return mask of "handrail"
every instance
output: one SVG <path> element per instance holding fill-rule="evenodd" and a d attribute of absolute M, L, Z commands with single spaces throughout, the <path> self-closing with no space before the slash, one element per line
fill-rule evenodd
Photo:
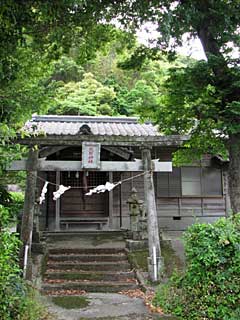
<path fill-rule="evenodd" d="M 28 244 L 25 245 L 24 252 L 24 256 L 23 273 L 23 278 L 26 279 L 27 270 L 27 266 L 28 262 L 29 252 L 31 252 L 32 240 L 32 229 L 29 236 Z"/>

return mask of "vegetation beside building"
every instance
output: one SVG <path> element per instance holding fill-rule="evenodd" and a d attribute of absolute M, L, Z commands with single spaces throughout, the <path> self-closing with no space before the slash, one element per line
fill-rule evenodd
<path fill-rule="evenodd" d="M 18 320 L 30 320 L 47 319 L 47 316 L 43 306 L 37 301 L 36 292 L 33 288 L 28 286 L 21 276 L 22 272 L 19 266 L 18 256 L 20 244 L 20 241 L 18 235 L 9 231 L 9 225 L 12 220 L 11 218 L 12 214 L 10 210 L 2 205 L 0 205 L 0 302 L 1 300 L 0 309 L 0 319 L 9 320 L 15 319 Z"/>
<path fill-rule="evenodd" d="M 186 232 L 184 237 L 187 262 L 186 272 L 182 275 L 174 275 L 168 284 L 160 286 L 155 298 L 155 304 L 163 308 L 165 312 L 177 315 L 179 319 L 192 320 L 208 319 L 215 320 L 219 319 L 226 320 L 236 320 L 240 318 L 240 304 L 239 306 L 240 292 L 239 286 L 240 280 L 240 245 L 239 241 L 240 237 L 240 214 L 226 218 L 221 218 L 213 224 L 193 224 Z"/>

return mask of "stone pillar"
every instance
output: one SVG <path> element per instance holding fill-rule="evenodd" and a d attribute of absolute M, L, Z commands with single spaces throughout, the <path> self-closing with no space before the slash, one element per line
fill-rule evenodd
<path fill-rule="evenodd" d="M 160 279 L 160 273 L 162 269 L 163 265 L 161 254 L 159 235 L 157 214 L 154 188 L 152 168 L 151 154 L 151 150 L 147 147 L 142 149 L 142 155 L 143 165 L 145 173 L 144 178 L 144 190 L 146 207 L 148 227 L 148 232 L 149 262 L 149 275 L 152 281 L 156 281 Z"/>
<path fill-rule="evenodd" d="M 139 208 L 140 212 L 139 223 L 139 231 L 140 239 L 143 240 L 147 240 L 148 238 L 148 224 L 146 212 L 144 201 L 139 200 Z"/>
<path fill-rule="evenodd" d="M 138 239 L 138 234 L 139 228 L 138 223 L 139 225 L 139 217 L 140 213 L 139 206 L 139 201 L 137 195 L 137 191 L 134 187 L 131 192 L 131 196 L 128 198 L 127 202 L 129 206 L 130 222 L 130 229 L 132 233 L 132 236 L 134 240 Z"/>

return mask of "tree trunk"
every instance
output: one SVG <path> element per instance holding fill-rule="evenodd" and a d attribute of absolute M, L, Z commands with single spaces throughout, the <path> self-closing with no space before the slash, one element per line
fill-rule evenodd
<path fill-rule="evenodd" d="M 217 39 L 211 33 L 211 25 L 212 21 L 204 19 L 198 29 L 198 34 L 211 67 L 215 75 L 215 85 L 220 92 L 225 92 L 225 94 L 222 98 L 222 106 L 223 116 L 226 114 L 225 120 L 229 123 L 229 116 L 226 106 L 233 101 L 239 101 L 239 88 L 238 88 L 232 84 L 237 80 L 234 75 L 222 53 Z M 229 135 L 229 144 L 228 148 L 230 160 L 228 177 L 229 181 L 229 189 L 232 212 L 236 213 L 240 212 L 240 133 L 239 133 Z M 208 16 L 209 5 L 207 1 L 198 1 L 198 7 L 199 11 Z M 239 119 L 230 113 L 232 117 L 232 124 L 239 125 Z"/>
<path fill-rule="evenodd" d="M 229 136 L 229 155 L 230 159 L 229 168 L 229 186 L 231 205 L 232 210 L 234 214 L 240 212 L 240 133 L 236 134 L 234 134 Z"/>

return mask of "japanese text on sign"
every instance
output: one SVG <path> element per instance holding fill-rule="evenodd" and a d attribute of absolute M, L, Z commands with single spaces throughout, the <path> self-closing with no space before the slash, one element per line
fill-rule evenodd
<path fill-rule="evenodd" d="M 100 147 L 101 147 L 99 143 L 85 142 L 83 142 L 82 147 L 82 168 L 87 169 L 100 169 Z"/>

